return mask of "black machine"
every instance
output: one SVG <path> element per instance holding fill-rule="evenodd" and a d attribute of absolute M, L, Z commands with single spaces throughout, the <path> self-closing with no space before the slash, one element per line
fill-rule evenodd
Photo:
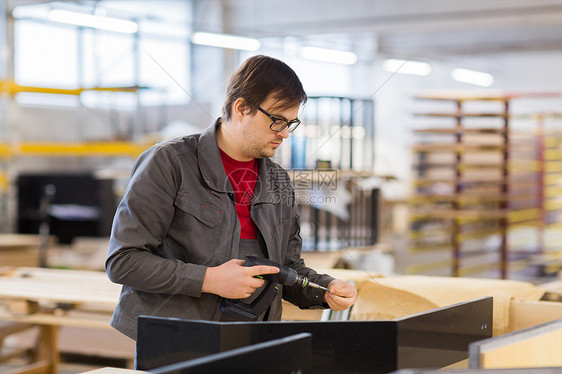
<path fill-rule="evenodd" d="M 277 285 L 280 284 L 288 286 L 292 286 L 297 284 L 304 288 L 308 286 L 321 289 L 328 291 L 328 289 L 310 281 L 305 277 L 299 276 L 295 270 L 268 259 L 251 256 L 247 256 L 243 266 L 248 266 L 265 265 L 278 267 L 281 270 L 275 274 L 265 274 L 259 277 L 264 279 L 264 285 L 255 291 L 253 295 L 246 299 L 224 299 L 221 303 L 221 311 L 226 314 L 239 320 L 249 321 L 253 321 L 257 320 L 259 316 L 269 308 L 279 291 Z"/>
<path fill-rule="evenodd" d="M 312 334 L 312 373 L 385 373 L 404 368 L 440 368 L 468 358 L 469 343 L 492 337 L 492 297 L 487 297 L 397 319 L 385 321 L 326 321 L 296 322 L 283 321 L 275 322 L 221 322 L 186 320 L 171 318 L 140 316 L 138 322 L 137 355 L 137 369 L 150 370 L 171 364 L 195 359 L 305 332 Z M 276 359 L 275 352 L 266 352 L 253 358 L 265 362 Z M 231 371 L 245 368 L 232 366 Z"/>
<path fill-rule="evenodd" d="M 40 231 L 57 237 L 60 243 L 70 244 L 75 237 L 86 236 L 102 237 L 110 234 L 113 218 L 117 204 L 114 192 L 113 181 L 109 179 L 99 179 L 91 173 L 63 173 L 59 174 L 20 174 L 17 179 L 18 201 L 18 216 L 17 227 L 18 233 L 36 234 Z"/>

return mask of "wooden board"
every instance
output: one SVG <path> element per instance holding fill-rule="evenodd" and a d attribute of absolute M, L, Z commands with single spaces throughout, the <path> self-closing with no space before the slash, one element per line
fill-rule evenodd
<path fill-rule="evenodd" d="M 455 112 L 422 112 L 414 113 L 415 116 L 433 117 L 452 118 L 464 117 L 479 118 L 508 118 L 508 112 L 473 112 L 457 111 Z"/>
<path fill-rule="evenodd" d="M 481 172 L 502 171 L 506 165 L 504 162 L 494 162 L 486 163 L 466 162 L 422 161 L 420 161 L 413 163 L 412 167 L 414 171 L 422 170 L 420 171 L 440 170 L 453 172 L 454 171 L 469 172 Z M 507 169 L 510 174 L 517 174 L 517 176 L 528 174 L 531 175 L 540 171 L 540 165 L 534 161 L 523 162 L 525 161 L 512 161 L 507 164 Z"/>
<path fill-rule="evenodd" d="M 491 209 L 487 210 L 484 209 L 480 210 L 444 210 L 422 211 L 414 211 L 411 213 L 412 219 L 417 218 L 425 217 L 430 218 L 453 219 L 499 219 L 507 217 L 507 210 L 495 210 Z"/>
<path fill-rule="evenodd" d="M 65 326 L 61 327 L 58 339 L 60 352 L 102 357 L 121 359 L 126 359 L 132 363 L 134 358 L 136 342 L 132 339 L 112 328 L 108 329 L 88 328 Z"/>
<path fill-rule="evenodd" d="M 37 313 L 25 315 L 16 315 L 12 313 L 0 312 L 0 320 L 17 322 L 38 325 L 61 326 L 67 326 L 91 328 L 109 329 L 113 329 L 109 324 L 111 314 L 97 314 L 93 313 L 77 314 L 70 312 L 66 314 L 58 315 L 50 313 Z"/>
<path fill-rule="evenodd" d="M 448 185 L 451 190 L 456 186 L 462 186 L 467 189 L 491 189 L 498 190 L 504 187 L 504 181 L 500 180 L 469 180 L 463 179 L 443 178 L 439 179 L 435 178 L 418 178 L 412 183 L 414 187 L 425 188 L 432 186 L 439 185 Z"/>
<path fill-rule="evenodd" d="M 498 101 L 503 102 L 507 101 L 512 98 L 504 93 L 499 92 L 495 95 L 491 94 L 488 92 L 482 92 L 452 91 L 446 90 L 448 91 L 435 91 L 419 94 L 413 97 L 419 100 L 428 100 L 451 101 L 459 102 L 468 101 Z"/>
<path fill-rule="evenodd" d="M 38 235 L 26 234 L 0 234 L 0 266 L 13 266 L 17 267 L 22 266 L 39 266 L 39 250 L 40 240 Z M 54 238 L 50 238 L 48 242 L 52 243 L 54 242 Z"/>
<path fill-rule="evenodd" d="M 0 266 L 3 267 L 8 266 L 12 267 L 31 266 L 39 266 L 39 247 L 35 248 L 23 246 L 18 246 L 14 247 L 2 247 L 0 250 Z"/>
<path fill-rule="evenodd" d="M 301 252 L 301 256 L 307 266 L 314 269 L 321 268 L 329 269 L 334 267 L 345 253 L 339 250 L 337 251 L 305 251 Z"/>
<path fill-rule="evenodd" d="M 37 247 L 39 246 L 40 240 L 38 235 L 26 234 L 0 234 L 0 250 L 7 248 Z"/>
<path fill-rule="evenodd" d="M 144 371 L 128 369 L 115 368 L 111 367 L 104 367 L 106 368 L 102 368 L 89 371 L 80 373 L 81 374 L 136 374 L 149 373 L 145 371 Z"/>
<path fill-rule="evenodd" d="M 537 287 L 529 283 L 509 280 L 424 276 L 395 276 L 360 282 L 356 286 L 358 290 L 358 299 L 351 311 L 351 320 L 382 320 L 398 318 L 412 314 L 481 297 L 493 296 L 494 330 L 494 335 L 508 332 L 510 303 L 514 299 L 538 300 L 544 292 Z"/>
<path fill-rule="evenodd" d="M 562 303 L 549 301 L 516 300 L 512 300 L 510 304 L 509 319 L 509 331 L 517 331 L 558 319 L 562 318 Z"/>
<path fill-rule="evenodd" d="M 413 98 L 423 100 L 431 100 L 454 101 L 460 102 L 467 101 L 499 101 L 503 102 L 517 98 L 554 98 L 561 97 L 562 93 L 558 92 L 500 92 L 502 91 L 495 92 L 488 90 L 483 91 L 441 90 L 433 90 L 418 94 Z"/>
<path fill-rule="evenodd" d="M 557 280 L 546 283 L 537 285 L 542 289 L 546 291 L 545 295 L 543 296 L 543 300 L 554 301 L 562 301 L 562 279 Z"/>
<path fill-rule="evenodd" d="M 503 202 L 509 200 L 509 197 L 504 194 L 491 193 L 483 194 L 477 194 L 468 193 L 464 194 L 437 194 L 429 195 L 419 194 L 411 198 L 410 204 L 421 204 L 437 202 L 457 202 L 461 204 L 478 203 Z M 539 198 L 537 195 L 522 195 L 517 197 L 517 201 L 526 200 L 535 200 Z"/>
<path fill-rule="evenodd" d="M 471 344 L 469 348 L 469 354 L 470 368 L 479 369 L 486 369 L 544 367 L 562 367 L 562 319 L 544 324 L 494 338 L 488 339 Z"/>
<path fill-rule="evenodd" d="M 112 311 L 118 302 L 121 286 L 111 282 L 103 272 L 64 270 L 33 268 L 19 268 L 9 276 L 0 276 L 0 299 L 26 300 L 44 303 L 67 303 L 86 307 L 90 305 L 103 310 Z"/>
<path fill-rule="evenodd" d="M 496 145 L 492 144 L 488 145 L 478 144 L 470 144 L 462 143 L 464 144 L 446 143 L 425 143 L 412 146 L 412 150 L 420 152 L 477 152 L 484 151 L 482 152 L 502 151 L 506 149 L 506 147 L 502 145 Z"/>
<path fill-rule="evenodd" d="M 502 134 L 506 131 L 501 128 L 477 128 L 457 127 L 452 128 L 435 128 L 413 129 L 414 133 L 427 134 Z"/>
<path fill-rule="evenodd" d="M 132 363 L 134 358 L 135 348 L 135 341 L 131 339 L 114 329 L 104 328 L 78 327 L 65 325 L 58 328 L 58 352 L 63 353 L 77 354 L 126 360 Z M 28 349 L 34 346 L 37 337 L 38 329 L 31 327 L 24 333 L 20 333 L 9 338 L 9 348 L 14 349 Z"/>
<path fill-rule="evenodd" d="M 324 310 L 320 309 L 313 309 L 305 310 L 301 309 L 294 305 L 284 300 L 282 302 L 283 311 L 282 314 L 282 320 L 291 321 L 320 321 Z"/>

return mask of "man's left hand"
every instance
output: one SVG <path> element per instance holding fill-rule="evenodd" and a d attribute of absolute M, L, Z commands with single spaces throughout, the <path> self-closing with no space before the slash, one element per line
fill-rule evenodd
<path fill-rule="evenodd" d="M 354 286 L 347 282 L 339 279 L 335 279 L 329 283 L 328 288 L 331 291 L 325 293 L 325 300 L 333 311 L 342 311 L 347 309 L 351 307 L 355 302 L 357 298 L 357 291 Z"/>

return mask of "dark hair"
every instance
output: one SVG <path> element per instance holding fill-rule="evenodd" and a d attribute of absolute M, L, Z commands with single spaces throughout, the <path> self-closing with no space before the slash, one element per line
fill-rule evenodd
<path fill-rule="evenodd" d="M 262 55 L 257 55 L 247 59 L 234 73 L 231 77 L 227 89 L 226 97 L 222 111 L 223 120 L 226 121 L 231 118 L 232 104 L 239 98 L 243 98 L 249 106 L 251 114 L 255 113 L 259 105 L 271 94 L 278 100 L 279 108 L 283 109 L 298 105 L 306 102 L 307 96 L 297 75 L 288 65 L 277 59 Z"/>

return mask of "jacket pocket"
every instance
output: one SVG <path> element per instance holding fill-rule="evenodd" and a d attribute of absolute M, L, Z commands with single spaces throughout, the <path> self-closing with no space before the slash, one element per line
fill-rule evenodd
<path fill-rule="evenodd" d="M 200 200 L 184 194 L 178 193 L 174 203 L 176 211 L 172 225 L 168 234 L 168 239 L 165 243 L 171 252 L 170 257 L 186 262 L 204 265 L 208 265 L 212 263 L 215 254 L 217 250 L 218 241 L 224 215 L 224 211 L 214 205 L 210 201 Z"/>
<path fill-rule="evenodd" d="M 183 211 L 192 215 L 198 220 L 211 228 L 217 226 L 221 221 L 223 217 L 222 211 L 212 205 L 178 193 L 174 202 L 175 206 Z"/>

